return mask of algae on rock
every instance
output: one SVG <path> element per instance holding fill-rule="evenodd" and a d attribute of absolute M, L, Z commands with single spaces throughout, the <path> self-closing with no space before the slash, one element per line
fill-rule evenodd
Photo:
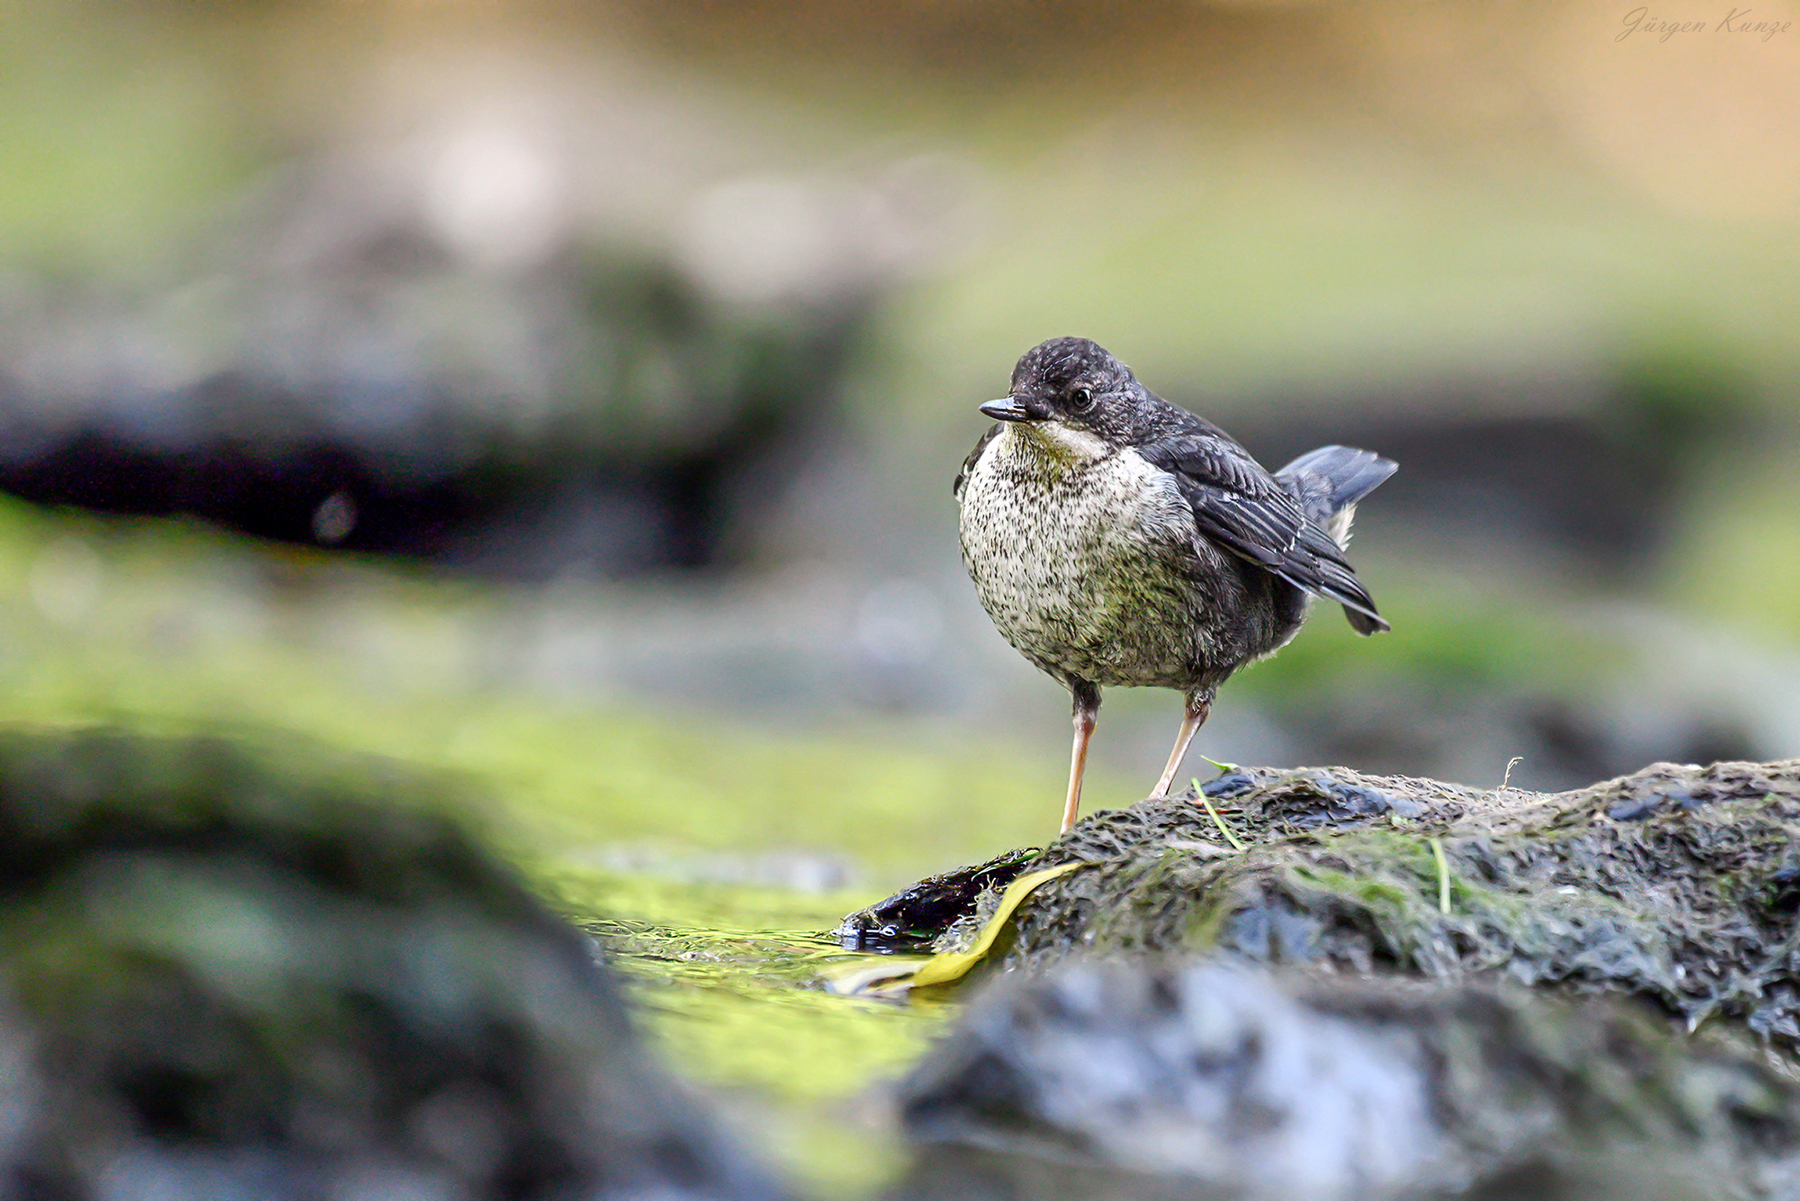
<path fill-rule="evenodd" d="M 1800 760 L 1767 764 L 1655 765 L 1637 774 L 1559 794 L 1482 790 L 1412 778 L 1366 776 L 1341 768 L 1229 771 L 1201 787 L 1217 817 L 1186 794 L 1092 815 L 1020 870 L 1080 861 L 1085 867 L 1046 884 L 1019 908 L 1000 963 L 1040 967 L 1073 955 L 1216 954 L 1260 963 L 1447 979 L 1495 972 L 1525 982 L 1649 997 L 1692 1026 L 1716 1016 L 1732 1018 L 1783 1046 L 1800 1043 Z M 968 918 L 947 927 L 938 949 L 958 946 L 976 923 Z"/>

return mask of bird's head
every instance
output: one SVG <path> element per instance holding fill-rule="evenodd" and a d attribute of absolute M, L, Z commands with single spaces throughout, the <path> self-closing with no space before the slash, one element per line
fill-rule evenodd
<path fill-rule="evenodd" d="M 1044 342 L 1023 355 L 1013 371 L 1009 396 L 979 406 L 983 413 L 1074 452 L 1094 455 L 1131 443 L 1143 390 L 1129 369 L 1096 343 L 1082 338 L 1066 337 Z"/>

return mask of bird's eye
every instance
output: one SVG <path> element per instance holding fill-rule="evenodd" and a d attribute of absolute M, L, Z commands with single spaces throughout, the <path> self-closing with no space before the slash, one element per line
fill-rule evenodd
<path fill-rule="evenodd" d="M 1086 387 L 1081 387 L 1074 390 L 1071 395 L 1072 407 L 1077 411 L 1085 412 L 1093 406 L 1094 398 L 1092 391 Z"/>

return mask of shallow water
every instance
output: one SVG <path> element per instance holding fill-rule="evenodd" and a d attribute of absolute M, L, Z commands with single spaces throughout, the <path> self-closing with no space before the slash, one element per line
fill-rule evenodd
<path fill-rule="evenodd" d="M 868 961 L 868 954 L 843 950 L 829 933 L 843 915 L 877 898 L 853 891 L 821 892 L 782 886 L 724 884 L 601 871 L 551 862 L 533 872 L 552 905 L 594 936 L 628 979 L 641 1026 L 679 1074 L 716 1098 L 745 1143 L 819 1195 L 868 1194 L 888 1181 L 903 1163 L 882 1093 L 921 1054 L 954 1011 L 945 1003 L 905 1003 L 841 997 L 824 989 L 828 973 Z"/>

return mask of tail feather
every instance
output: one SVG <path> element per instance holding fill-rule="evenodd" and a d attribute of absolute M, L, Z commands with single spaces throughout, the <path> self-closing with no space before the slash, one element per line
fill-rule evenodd
<path fill-rule="evenodd" d="M 1370 451 L 1333 445 L 1316 449 L 1301 456 L 1275 472 L 1275 478 L 1301 505 L 1309 518 L 1323 526 L 1337 513 L 1350 508 L 1395 472 L 1397 464 Z"/>
<path fill-rule="evenodd" d="M 1308 518 L 1324 529 L 1341 549 L 1347 546 L 1356 503 L 1395 472 L 1397 463 L 1368 451 L 1333 444 L 1304 454 L 1274 473 L 1278 483 L 1298 502 Z M 1347 620 L 1358 633 L 1366 635 L 1391 628 L 1374 610 L 1373 601 L 1346 568 L 1344 586 L 1325 590 L 1328 595 L 1342 603 Z"/>

